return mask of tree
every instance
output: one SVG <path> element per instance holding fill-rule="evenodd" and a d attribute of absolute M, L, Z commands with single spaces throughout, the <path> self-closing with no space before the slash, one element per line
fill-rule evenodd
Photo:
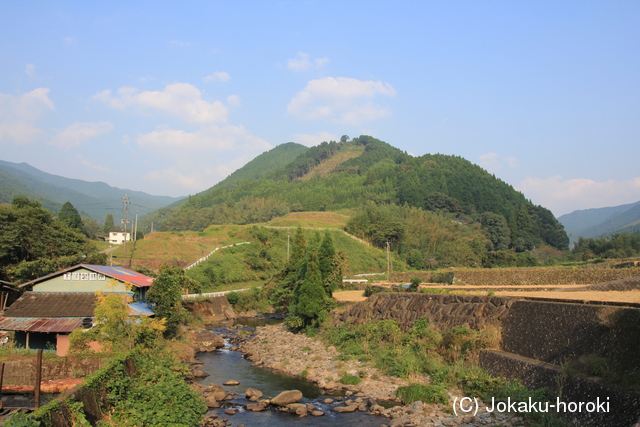
<path fill-rule="evenodd" d="M 91 256 L 95 251 L 95 246 L 82 234 L 77 230 L 71 228 L 61 221 L 54 221 L 51 213 L 42 207 L 39 203 L 23 197 L 16 197 L 10 205 L 0 205 L 0 266 L 5 277 L 13 280 L 6 272 L 17 267 L 19 263 L 43 260 L 55 260 L 61 257 Z M 55 262 L 44 269 L 54 268 Z M 45 274 L 53 273 L 55 269 L 51 271 L 45 270 Z"/>
<path fill-rule="evenodd" d="M 83 223 L 79 213 L 75 207 L 68 201 L 63 204 L 63 205 L 57 219 L 65 224 L 69 227 L 78 231 L 83 232 Z"/>
<path fill-rule="evenodd" d="M 481 216 L 480 221 L 484 230 L 485 230 L 492 244 L 492 250 L 496 251 L 507 250 L 511 242 L 510 235 L 510 231 L 507 222 L 503 216 L 492 212 L 484 212 Z"/>
<path fill-rule="evenodd" d="M 176 335 L 179 327 L 187 319 L 187 313 L 182 304 L 182 294 L 187 289 L 196 293 L 199 293 L 199 284 L 194 280 L 186 276 L 184 270 L 178 267 L 164 265 L 157 278 L 155 278 L 152 285 L 147 293 L 147 301 L 151 303 L 155 303 L 153 310 L 158 318 L 166 319 L 166 326 L 165 337 L 171 337 Z"/>
<path fill-rule="evenodd" d="M 113 215 L 110 213 L 106 216 L 103 228 L 103 232 L 105 236 L 109 235 L 110 230 L 115 229 L 115 224 Z"/>
<path fill-rule="evenodd" d="M 315 251 L 310 251 L 305 276 L 302 282 L 295 291 L 295 298 L 296 304 L 290 312 L 296 316 L 300 317 L 304 325 L 310 325 L 316 321 L 326 309 L 327 297 L 323 284 L 321 272 L 318 263 L 318 258 Z"/>
<path fill-rule="evenodd" d="M 328 296 L 332 296 L 332 292 L 336 289 L 338 284 L 335 283 L 335 278 L 333 274 L 335 267 L 334 262 L 334 258 L 336 254 L 331 235 L 328 230 L 326 231 L 319 250 L 318 255 L 319 270 L 320 270 L 324 287 Z"/>
<path fill-rule="evenodd" d="M 129 304 L 131 301 L 131 297 L 120 294 L 96 292 L 97 304 L 94 312 L 95 326 L 90 329 L 75 329 L 70 336 L 71 346 L 70 350 L 74 352 L 85 351 L 89 349 L 89 343 L 95 341 L 99 343 L 106 349 L 110 351 L 128 351 L 138 344 L 147 347 L 154 347 L 166 329 L 165 324 L 166 320 L 162 318 L 153 319 L 145 317 L 136 319 L 129 315 Z"/>

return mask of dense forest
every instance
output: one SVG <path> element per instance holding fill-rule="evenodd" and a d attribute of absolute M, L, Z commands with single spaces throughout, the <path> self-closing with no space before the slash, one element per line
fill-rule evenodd
<path fill-rule="evenodd" d="M 571 252 L 582 260 L 588 260 L 596 257 L 605 258 L 617 258 L 640 257 L 640 231 L 633 233 L 616 233 L 610 237 L 596 238 L 579 238 Z"/>
<path fill-rule="evenodd" d="M 95 243 L 89 239 L 83 231 L 83 223 L 76 209 L 68 201 L 57 216 L 41 206 L 39 202 L 22 197 L 16 197 L 10 205 L 0 204 L 0 279 L 11 282 L 20 283 L 46 275 L 56 271 L 79 263 L 104 264 L 107 256 L 98 252 Z"/>
<path fill-rule="evenodd" d="M 245 224 L 265 222 L 289 212 L 303 211 L 354 210 L 356 214 L 347 229 L 382 248 L 388 239 L 393 250 L 417 268 L 451 265 L 491 265 L 499 253 L 510 252 L 508 265 L 530 262 L 513 256 L 543 246 L 564 250 L 568 249 L 568 238 L 562 226 L 548 209 L 534 205 L 515 189 L 478 166 L 458 156 L 435 154 L 414 157 L 375 138 L 363 136 L 350 140 L 345 136 L 338 142 L 332 140 L 304 150 L 292 161 L 281 167 L 264 166 L 258 171 L 245 172 L 243 176 L 262 176 L 256 179 L 235 179 L 229 183 L 221 183 L 201 193 L 191 196 L 181 205 L 161 210 L 149 216 L 146 223 L 153 221 L 156 230 L 202 230 L 213 224 Z M 260 166 L 259 156 L 249 168 L 256 169 Z M 278 151 L 277 147 L 269 153 L 272 158 Z M 323 165 L 333 165 L 319 172 Z"/>

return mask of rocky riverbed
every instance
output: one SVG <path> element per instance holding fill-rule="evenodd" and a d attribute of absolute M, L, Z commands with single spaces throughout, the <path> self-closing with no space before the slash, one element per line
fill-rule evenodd
<path fill-rule="evenodd" d="M 516 426 L 523 425 L 522 419 L 508 414 L 492 413 L 481 409 L 476 415 L 457 416 L 452 413 L 452 406 L 433 405 L 416 402 L 408 406 L 394 401 L 397 388 L 409 383 L 404 379 L 382 375 L 377 369 L 355 360 L 341 361 L 335 348 L 303 334 L 292 334 L 281 324 L 256 328 L 252 337 L 246 341 L 248 335 L 240 325 L 230 330 L 226 337 L 232 344 L 231 350 L 242 352 L 244 357 L 256 365 L 270 368 L 291 375 L 304 377 L 330 393 L 342 390 L 345 395 L 323 400 L 321 409 L 307 402 L 301 404 L 302 394 L 296 390 L 285 390 L 279 395 L 270 398 L 262 395 L 262 391 L 249 388 L 244 393 L 230 392 L 223 385 L 212 383 L 208 385 L 194 384 L 195 389 L 203 394 L 209 408 L 228 407 L 228 402 L 240 396 L 247 401 L 241 409 L 247 412 L 256 412 L 270 410 L 289 412 L 291 416 L 308 417 L 307 425 L 314 426 L 314 417 L 323 417 L 326 413 L 320 409 L 336 412 L 363 412 L 371 414 L 371 426 L 466 426 Z M 224 416 L 209 414 L 203 426 L 230 426 L 237 409 L 230 408 L 224 411 Z M 361 377 L 359 385 L 340 384 L 340 380 L 346 374 Z M 429 378 L 412 378 L 414 382 L 426 382 Z M 214 341 L 211 336 L 207 336 L 206 341 Z M 451 395 L 452 402 L 457 396 Z M 245 421 L 247 427 L 252 425 Z"/>

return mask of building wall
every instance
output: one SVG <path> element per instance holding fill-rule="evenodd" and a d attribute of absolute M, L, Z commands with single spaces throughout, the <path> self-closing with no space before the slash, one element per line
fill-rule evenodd
<path fill-rule="evenodd" d="M 57 334 L 56 355 L 62 357 L 67 355 L 70 344 L 69 335 L 67 334 Z"/>
<path fill-rule="evenodd" d="M 94 292 L 98 291 L 109 292 L 131 292 L 124 283 L 86 269 L 81 268 L 72 272 L 63 274 L 37 284 L 33 286 L 33 292 Z"/>

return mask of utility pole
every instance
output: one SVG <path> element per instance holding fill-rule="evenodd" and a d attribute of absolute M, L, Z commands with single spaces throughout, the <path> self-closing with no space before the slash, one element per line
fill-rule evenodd
<path fill-rule="evenodd" d="M 290 257 L 290 238 L 291 232 L 289 231 L 287 231 L 287 261 L 289 261 Z"/>
<path fill-rule="evenodd" d="M 390 280 L 391 276 L 390 277 L 391 272 L 391 268 L 390 249 L 390 241 L 388 240 L 386 241 L 387 257 L 387 275 L 388 279 L 386 280 Z"/>
<path fill-rule="evenodd" d="M 123 228 L 124 232 L 123 245 L 123 257 L 126 258 L 126 244 L 127 238 L 126 240 L 127 228 L 127 212 L 129 201 L 129 199 L 126 192 L 125 195 L 122 199 L 123 201 Z"/>
<path fill-rule="evenodd" d="M 136 211 L 135 222 L 133 234 L 133 240 L 136 241 L 137 239 L 137 231 L 138 215 L 138 211 Z"/>

